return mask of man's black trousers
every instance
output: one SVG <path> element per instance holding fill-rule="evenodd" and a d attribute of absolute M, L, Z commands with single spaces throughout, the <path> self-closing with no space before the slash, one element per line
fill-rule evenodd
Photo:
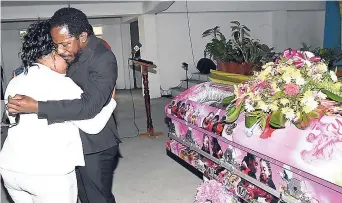
<path fill-rule="evenodd" d="M 118 145 L 104 151 L 97 153 L 85 155 L 85 167 L 80 167 L 76 168 L 76 172 L 78 185 L 78 196 L 82 203 L 114 203 L 116 202 L 113 194 L 112 193 L 113 174 L 118 162 L 119 157 L 118 154 Z"/>

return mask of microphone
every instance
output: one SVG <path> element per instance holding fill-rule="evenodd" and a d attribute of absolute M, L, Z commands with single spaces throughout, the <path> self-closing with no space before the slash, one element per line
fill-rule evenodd
<path fill-rule="evenodd" d="M 187 71 L 188 69 L 188 64 L 184 62 L 182 64 L 182 68 Z"/>
<path fill-rule="evenodd" d="M 139 42 L 134 48 L 134 49 L 136 52 L 139 51 L 142 46 L 141 42 L 140 44 Z"/>
<path fill-rule="evenodd" d="M 136 57 L 136 53 L 139 51 L 142 46 L 142 45 L 143 44 L 139 43 L 135 46 L 134 47 L 132 53 L 132 58 L 129 58 L 130 60 L 142 62 L 148 64 L 153 65 L 153 62 L 151 61 L 144 60 Z"/>
<path fill-rule="evenodd" d="M 133 54 L 133 58 L 136 58 L 136 56 L 135 56 L 138 51 L 139 51 L 142 46 L 142 45 L 143 44 L 139 43 L 135 46 L 134 46 L 133 50 L 134 48 L 134 50 L 132 54 Z"/>

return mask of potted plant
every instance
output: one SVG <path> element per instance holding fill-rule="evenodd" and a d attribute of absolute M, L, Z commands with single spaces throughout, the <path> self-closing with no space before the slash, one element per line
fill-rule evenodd
<path fill-rule="evenodd" d="M 202 35 L 202 37 L 212 36 L 211 42 L 207 43 L 204 52 L 204 56 L 213 59 L 217 64 L 219 72 L 220 71 L 228 72 L 246 75 L 250 75 L 253 70 L 260 70 L 261 65 L 265 62 L 272 60 L 275 54 L 273 51 L 273 48 L 269 48 L 267 45 L 259 43 L 259 40 L 251 39 L 250 36 L 250 29 L 244 25 L 242 25 L 237 21 L 232 21 L 232 27 L 231 25 L 232 35 L 231 39 L 227 40 L 225 36 L 221 33 L 218 26 L 211 29 L 206 30 Z"/>
<path fill-rule="evenodd" d="M 204 51 L 204 56 L 212 59 L 217 62 L 232 61 L 234 61 L 237 56 L 234 56 L 238 54 L 239 53 L 235 51 L 233 47 L 232 41 L 230 40 L 227 41 L 226 37 L 220 32 L 219 27 L 220 26 L 216 26 L 216 27 L 209 29 L 204 32 L 203 31 L 202 37 L 212 36 L 212 38 L 211 42 L 207 43 L 207 44 Z"/>

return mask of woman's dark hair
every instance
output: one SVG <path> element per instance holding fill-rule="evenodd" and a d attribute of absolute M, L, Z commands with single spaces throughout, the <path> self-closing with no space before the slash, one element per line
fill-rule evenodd
<path fill-rule="evenodd" d="M 50 26 L 48 21 L 39 21 L 35 23 L 34 23 L 29 26 L 25 35 L 23 38 L 23 40 L 21 52 L 21 58 L 25 69 L 25 73 L 27 73 L 28 68 L 32 66 L 38 59 L 44 56 L 48 55 L 54 50 L 54 46 L 50 33 Z"/>

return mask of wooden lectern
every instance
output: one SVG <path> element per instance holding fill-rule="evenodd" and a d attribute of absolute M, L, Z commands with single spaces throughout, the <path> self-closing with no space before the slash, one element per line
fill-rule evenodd
<path fill-rule="evenodd" d="M 139 134 L 139 137 L 143 138 L 150 137 L 148 138 L 153 138 L 165 135 L 161 132 L 154 132 L 154 129 L 151 115 L 150 98 L 149 89 L 148 72 L 155 73 L 156 73 L 156 65 L 153 64 L 153 62 L 140 59 L 135 59 L 131 58 L 134 64 L 138 65 L 142 68 L 139 69 L 135 69 L 134 66 L 130 67 L 134 70 L 137 70 L 141 72 L 142 77 L 143 81 L 144 93 L 145 107 L 147 119 L 147 132 L 145 133 Z"/>

